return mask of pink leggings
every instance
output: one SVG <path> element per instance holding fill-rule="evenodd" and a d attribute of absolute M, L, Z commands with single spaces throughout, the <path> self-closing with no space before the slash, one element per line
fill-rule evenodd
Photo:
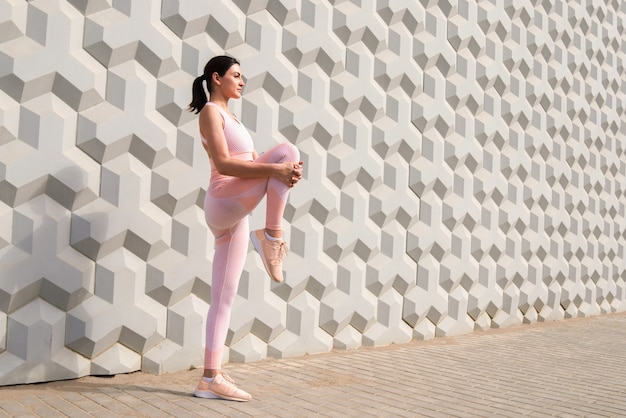
<path fill-rule="evenodd" d="M 206 193 L 204 208 L 206 221 L 215 237 L 215 250 L 212 271 L 211 303 L 206 324 L 205 369 L 220 369 L 223 347 L 225 343 L 232 307 L 247 254 L 249 235 L 248 216 L 267 194 L 266 223 L 265 227 L 269 229 L 280 230 L 282 225 L 282 218 L 290 187 L 276 178 L 243 178 L 233 177 L 219 190 Z M 290 143 L 282 143 L 258 157 L 255 161 L 264 163 L 299 162 L 299 153 L 296 147 Z"/>

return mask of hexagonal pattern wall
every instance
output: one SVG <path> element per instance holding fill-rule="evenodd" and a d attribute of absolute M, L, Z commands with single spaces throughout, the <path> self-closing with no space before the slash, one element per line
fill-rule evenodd
<path fill-rule="evenodd" d="M 199 141 L 196 116 L 186 111 L 192 82 L 210 56 L 226 53 L 240 58 L 247 82 L 244 96 L 232 109 L 249 128 L 260 152 L 283 140 L 296 144 L 304 158 L 305 178 L 292 193 L 284 218 L 290 253 L 285 263 L 286 283 L 270 283 L 257 256 L 248 256 L 230 326 L 224 361 L 243 362 L 445 336 L 479 330 L 626 310 L 626 8 L 623 1 L 578 0 L 574 1 L 228 0 L 0 0 L 0 385 L 141 371 L 160 373 L 202 364 L 205 316 L 210 302 L 212 239 L 205 225 L 201 207 L 209 176 L 209 163 Z M 262 209 L 251 216 L 252 227 L 262 227 Z"/>

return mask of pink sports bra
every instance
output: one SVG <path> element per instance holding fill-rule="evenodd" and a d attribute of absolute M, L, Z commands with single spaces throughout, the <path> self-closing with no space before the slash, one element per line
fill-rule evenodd
<path fill-rule="evenodd" d="M 228 149 L 231 156 L 244 153 L 252 153 L 254 149 L 253 141 L 248 131 L 242 124 L 227 113 L 219 106 L 212 102 L 208 102 L 206 104 L 215 107 L 221 114 L 224 120 L 224 133 L 226 140 Z M 201 136 L 203 143 L 206 144 L 206 139 Z"/>
<path fill-rule="evenodd" d="M 217 108 L 224 120 L 224 133 L 230 157 L 238 159 L 252 161 L 254 148 L 253 142 L 249 132 L 239 121 L 235 119 L 216 104 L 208 101 L 206 104 Z M 209 191 L 215 192 L 222 188 L 233 177 L 220 174 L 215 167 L 211 158 L 211 173 Z M 206 145 L 207 141 L 202 135 L 200 135 L 203 143 Z"/>

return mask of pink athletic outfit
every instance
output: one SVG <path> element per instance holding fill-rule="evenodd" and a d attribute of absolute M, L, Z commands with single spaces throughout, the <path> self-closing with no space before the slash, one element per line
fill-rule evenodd
<path fill-rule="evenodd" d="M 211 177 L 204 203 L 205 219 L 215 238 L 215 250 L 212 271 L 211 303 L 206 324 L 205 369 L 220 369 L 223 348 L 227 334 L 231 311 L 244 265 L 248 247 L 249 232 L 248 215 L 267 194 L 266 222 L 265 227 L 269 229 L 280 230 L 282 225 L 282 218 L 290 187 L 278 179 L 265 177 L 251 178 L 235 177 L 219 174 L 211 159 Z M 212 102 L 206 102 L 219 110 L 224 120 L 224 132 L 230 157 L 249 161 L 253 161 L 253 144 L 251 136 L 244 126 Z M 254 162 L 273 163 L 291 162 L 298 164 L 300 156 L 297 149 L 292 143 L 283 143 L 260 155 Z M 204 144 L 206 139 L 201 137 Z"/>

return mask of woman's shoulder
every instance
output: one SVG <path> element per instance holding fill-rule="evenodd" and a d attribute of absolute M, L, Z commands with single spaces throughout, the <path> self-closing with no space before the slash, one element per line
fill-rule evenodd
<path fill-rule="evenodd" d="M 214 103 L 207 101 L 205 105 L 202 109 L 201 112 L 211 116 L 212 117 L 221 117 L 221 119 L 224 119 L 224 115 L 222 110 L 219 106 Z"/>
<path fill-rule="evenodd" d="M 223 110 L 219 105 L 213 102 L 209 101 L 207 101 L 204 107 L 211 108 L 218 110 L 221 113 Z"/>
<path fill-rule="evenodd" d="M 201 132 L 203 126 L 210 129 L 211 126 L 221 126 L 223 130 L 226 121 L 218 106 L 210 102 L 206 102 L 205 106 L 201 109 L 199 117 L 199 121 L 201 126 Z"/>
<path fill-rule="evenodd" d="M 207 101 L 203 109 L 203 110 L 206 109 L 206 113 L 208 113 L 214 115 L 220 115 L 223 120 L 225 120 L 227 115 L 221 107 L 215 103 L 208 101 Z"/>

